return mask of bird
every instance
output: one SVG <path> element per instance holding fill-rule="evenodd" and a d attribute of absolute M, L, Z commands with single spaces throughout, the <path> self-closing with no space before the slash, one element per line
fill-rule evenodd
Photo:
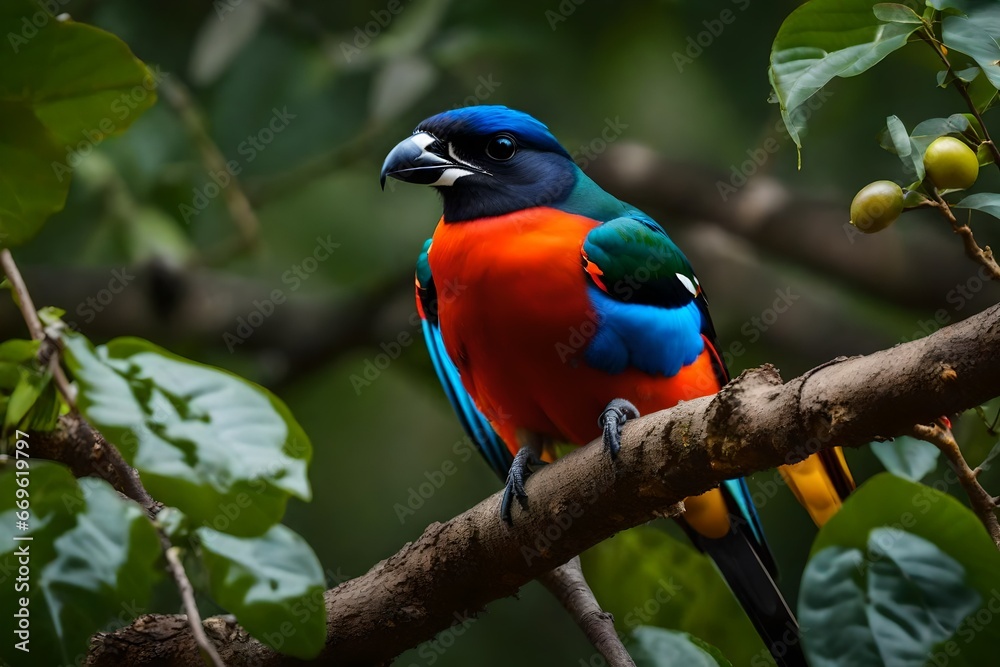
<path fill-rule="evenodd" d="M 507 523 L 527 496 L 525 483 L 534 468 L 598 437 L 611 460 L 620 452 L 622 425 L 642 414 L 670 408 L 680 401 L 716 393 L 729 381 L 703 287 L 686 257 L 658 221 L 610 194 L 585 174 L 544 123 L 524 112 L 496 104 L 451 109 L 425 119 L 387 154 L 379 176 L 383 190 L 387 178 L 433 187 L 441 196 L 442 216 L 418 256 L 415 278 L 416 305 L 431 360 L 446 395 L 468 435 L 505 484 L 500 514 Z M 806 664 L 798 639 L 798 624 L 774 581 L 778 571 L 745 479 L 740 477 L 684 502 L 686 512 L 677 519 L 695 546 L 710 556 L 780 667 L 799 667 Z M 783 477 L 818 525 L 830 518 L 855 485 L 841 451 L 833 448 L 781 469 Z"/>

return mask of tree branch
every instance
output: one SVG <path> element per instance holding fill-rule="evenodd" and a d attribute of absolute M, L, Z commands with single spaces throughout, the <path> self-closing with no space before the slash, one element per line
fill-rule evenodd
<path fill-rule="evenodd" d="M 862 357 L 838 360 L 785 383 L 771 365 L 745 372 L 716 395 L 697 398 L 626 424 L 620 455 L 612 462 L 600 446 L 585 446 L 534 474 L 527 483 L 530 500 L 527 510 L 515 510 L 513 527 L 498 518 L 499 492 L 449 522 L 430 524 L 421 537 L 366 573 L 327 592 L 328 639 L 319 660 L 325 665 L 367 665 L 383 663 L 500 598 L 514 594 L 521 586 L 621 530 L 644 523 L 689 496 L 699 494 L 727 479 L 797 461 L 826 447 L 864 445 L 876 438 L 911 434 L 913 426 L 974 407 L 1000 394 L 1000 306 L 996 306 L 925 338 Z M 126 629 L 96 636 L 87 665 L 151 664 L 166 654 L 183 664 L 192 636 L 168 616 L 145 616 Z M 208 619 L 205 626 L 227 639 L 218 646 L 228 664 L 289 665 L 296 662 L 260 644 L 223 619 Z"/>
<path fill-rule="evenodd" d="M 36 309 L 26 285 L 9 249 L 2 249 L 0 253 L 0 266 L 11 285 L 15 294 L 18 306 L 33 340 L 45 341 L 46 336 Z M 58 362 L 58 354 L 53 354 L 48 363 L 56 387 L 71 407 L 75 405 L 75 392 Z"/>
<path fill-rule="evenodd" d="M 958 222 L 956 217 L 948 204 L 932 186 L 931 190 L 934 204 L 949 222 L 955 234 L 961 236 L 967 256 L 985 267 L 989 272 L 990 277 L 996 280 L 1000 280 L 1000 267 L 995 260 L 990 246 L 983 248 L 979 246 L 970 227 L 966 224 Z"/>
<path fill-rule="evenodd" d="M 634 662 L 622 643 L 615 629 L 612 615 L 602 610 L 598 603 L 583 574 L 579 557 L 574 557 L 566 563 L 542 575 L 539 580 L 559 601 L 581 628 L 590 641 L 610 667 L 636 667 Z"/>
<path fill-rule="evenodd" d="M 971 468 L 966 461 L 950 428 L 945 428 L 939 422 L 932 425 L 918 424 L 914 426 L 913 435 L 918 438 L 934 445 L 941 451 L 955 471 L 959 482 L 968 495 L 973 510 L 981 520 L 994 543 L 1000 548 L 1000 526 L 995 511 L 996 507 L 993 497 L 983 488 L 978 479 L 978 471 Z"/>
<path fill-rule="evenodd" d="M 144 487 L 137 472 L 124 459 L 118 449 L 88 424 L 84 418 L 76 412 L 76 393 L 65 374 L 59 362 L 59 348 L 55 347 L 48 363 L 52 371 L 55 384 L 71 411 L 69 415 L 81 429 L 85 428 L 92 443 L 90 449 L 92 460 L 95 464 L 93 470 L 142 507 L 153 520 L 157 511 L 157 504 Z M 182 564 L 163 529 L 157 524 L 156 529 L 171 574 L 178 588 L 188 615 L 190 630 L 205 662 L 216 667 L 224 667 L 216 649 L 205 634 L 195 600 L 193 590 Z M 15 291 L 19 307 L 33 339 L 45 340 L 46 336 L 27 287 L 9 250 L 3 248 L 0 252 L 0 265 Z M 79 461 L 79 453 L 54 452 L 54 460 L 70 459 Z M 96 465 L 99 456 L 105 466 Z"/>

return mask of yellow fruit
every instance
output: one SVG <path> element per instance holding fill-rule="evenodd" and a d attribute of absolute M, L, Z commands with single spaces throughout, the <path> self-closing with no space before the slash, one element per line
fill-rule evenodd
<path fill-rule="evenodd" d="M 938 189 L 965 189 L 971 187 L 977 179 L 979 170 L 979 163 L 975 152 L 959 139 L 945 136 L 937 139 L 929 145 L 924 155 L 924 165 L 927 176 Z"/>
<path fill-rule="evenodd" d="M 861 231 L 865 233 L 873 233 L 883 230 L 898 218 L 903 209 L 903 193 L 899 185 L 891 181 L 883 180 L 871 183 L 860 190 L 854 198 L 851 205 L 851 223 Z"/>

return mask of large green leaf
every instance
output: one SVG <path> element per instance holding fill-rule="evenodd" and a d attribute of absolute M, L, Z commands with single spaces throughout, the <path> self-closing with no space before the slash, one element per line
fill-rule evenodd
<path fill-rule="evenodd" d="M 744 665 L 767 652 L 751 624 L 716 569 L 707 557 L 660 530 L 650 527 L 636 527 L 603 542 L 582 555 L 584 570 L 597 598 L 605 609 L 613 614 L 619 630 L 627 632 L 641 625 L 650 625 L 687 632 L 719 648 L 734 664 Z"/>
<path fill-rule="evenodd" d="M 770 60 L 769 77 L 790 136 L 800 148 L 806 115 L 802 106 L 834 77 L 851 77 L 862 73 L 907 43 L 909 36 L 921 25 L 908 23 L 882 23 L 872 10 L 877 3 L 870 0 L 810 0 L 793 11 L 782 24 L 772 45 Z"/>
<path fill-rule="evenodd" d="M 908 480 L 917 482 L 936 469 L 940 451 L 937 447 L 932 444 L 918 439 L 905 436 L 901 436 L 889 441 L 875 442 L 870 445 L 871 450 L 889 472 Z"/>
<path fill-rule="evenodd" d="M 648 626 L 640 626 L 633 631 L 627 646 L 629 652 L 637 667 L 671 667 L 682 664 L 686 667 L 733 667 L 718 649 L 686 633 Z"/>
<path fill-rule="evenodd" d="M 83 336 L 72 334 L 65 336 L 68 363 L 80 388 L 79 407 L 89 421 L 122 450 L 123 455 L 140 473 L 146 487 L 155 498 L 184 512 L 196 524 L 239 535 L 259 535 L 282 518 L 289 495 L 308 501 L 311 493 L 307 477 L 307 464 L 311 457 L 311 443 L 285 405 L 268 391 L 230 373 L 186 360 L 141 339 L 119 338 L 95 349 Z"/>
<path fill-rule="evenodd" d="M 799 603 L 799 619 L 804 628 L 803 641 L 813 667 L 840 665 L 924 665 L 930 655 L 939 656 L 951 665 L 991 664 L 1000 635 L 1000 628 L 976 621 L 1000 601 L 1000 556 L 978 519 L 955 499 L 934 489 L 883 473 L 868 481 L 846 501 L 842 509 L 823 527 L 814 543 L 811 560 L 804 573 Z"/>
<path fill-rule="evenodd" d="M 804 572 L 798 605 L 800 623 L 803 627 L 804 645 L 812 667 L 838 667 L 842 665 L 879 665 L 881 658 L 868 622 L 865 606 L 865 592 L 861 575 L 864 564 L 864 555 L 860 550 L 837 547 L 828 547 L 812 557 Z"/>
<path fill-rule="evenodd" d="M 981 68 L 994 88 L 1000 89 L 1000 22 L 1000 7 L 990 3 L 972 11 L 967 16 L 957 15 L 946 16 L 942 23 L 942 40 L 947 47 L 972 57 Z"/>
<path fill-rule="evenodd" d="M 0 645 L 0 657 L 11 665 L 76 664 L 87 649 L 90 636 L 110 623 L 126 622 L 146 609 L 152 588 L 161 575 L 156 563 L 161 551 L 154 527 L 137 504 L 122 499 L 105 481 L 89 478 L 76 482 L 66 468 L 58 464 L 32 461 L 28 470 L 29 530 L 17 530 L 18 510 L 15 494 L 20 487 L 12 464 L 0 473 L 0 570 L 18 575 L 6 579 L 12 589 L 0 597 L 0 611 L 12 631 L 11 620 L 27 608 L 28 653 L 18 649 L 15 643 L 25 638 L 10 633 Z M 15 541 L 17 537 L 27 537 L 31 540 Z"/>
<path fill-rule="evenodd" d="M 239 622 L 255 637 L 279 651 L 301 658 L 314 657 L 324 646 L 326 635 L 326 610 L 324 599 L 325 578 L 321 565 L 309 546 L 299 535 L 283 525 L 275 525 L 262 536 L 251 538 L 234 537 L 203 527 L 196 530 L 201 544 L 202 559 L 207 568 L 211 593 L 217 603 L 236 616 Z"/>
<path fill-rule="evenodd" d="M 929 541 L 900 529 L 881 527 L 870 531 L 866 554 L 857 549 L 834 546 L 822 550 L 811 560 L 804 573 L 799 609 L 800 621 L 804 627 L 822 630 L 803 634 L 807 652 L 814 667 L 850 664 L 860 667 L 890 664 L 902 667 L 922 667 L 937 645 L 951 639 L 967 616 L 978 610 L 983 598 L 965 583 L 966 574 L 963 566 Z"/>
<path fill-rule="evenodd" d="M 26 0 L 5 0 L 0 5 L 0 35 L 5 36 L 0 54 L 0 166 L 0 245 L 13 246 L 30 239 L 50 214 L 62 208 L 68 191 L 70 169 L 101 140 L 124 130 L 156 101 L 154 76 L 129 50 L 121 40 L 95 27 L 55 19 L 39 4 Z"/>

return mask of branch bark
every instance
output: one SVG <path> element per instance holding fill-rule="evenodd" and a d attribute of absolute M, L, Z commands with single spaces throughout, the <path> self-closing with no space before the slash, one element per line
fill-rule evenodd
<path fill-rule="evenodd" d="M 514 594 L 521 586 L 619 531 L 646 522 L 688 496 L 701 493 L 724 480 L 795 461 L 832 445 L 859 446 L 876 439 L 912 433 L 914 424 L 930 424 L 940 416 L 964 411 L 1000 394 L 1000 304 L 930 336 L 863 357 L 836 360 L 785 383 L 770 365 L 745 372 L 715 396 L 701 397 L 626 424 L 619 458 L 610 462 L 600 446 L 586 446 L 535 473 L 528 482 L 529 508 L 515 510 L 513 527 L 502 523 L 497 512 L 500 497 L 497 493 L 451 521 L 429 525 L 421 537 L 366 573 L 327 592 L 328 640 L 319 662 L 337 665 L 380 665 L 451 625 L 481 611 L 489 601 Z M 87 665 L 154 664 L 170 655 L 171 664 L 197 665 L 190 632 L 172 616 L 144 616 L 128 628 L 95 637 Z M 267 648 L 225 619 L 207 619 L 205 625 L 227 664 L 286 665 L 298 663 Z"/>
<path fill-rule="evenodd" d="M 557 599 L 578 624 L 590 641 L 610 667 L 635 667 L 635 663 L 625 648 L 615 629 L 613 616 L 601 609 L 583 574 L 579 557 L 575 557 L 566 563 L 542 575 L 539 580 Z"/>

